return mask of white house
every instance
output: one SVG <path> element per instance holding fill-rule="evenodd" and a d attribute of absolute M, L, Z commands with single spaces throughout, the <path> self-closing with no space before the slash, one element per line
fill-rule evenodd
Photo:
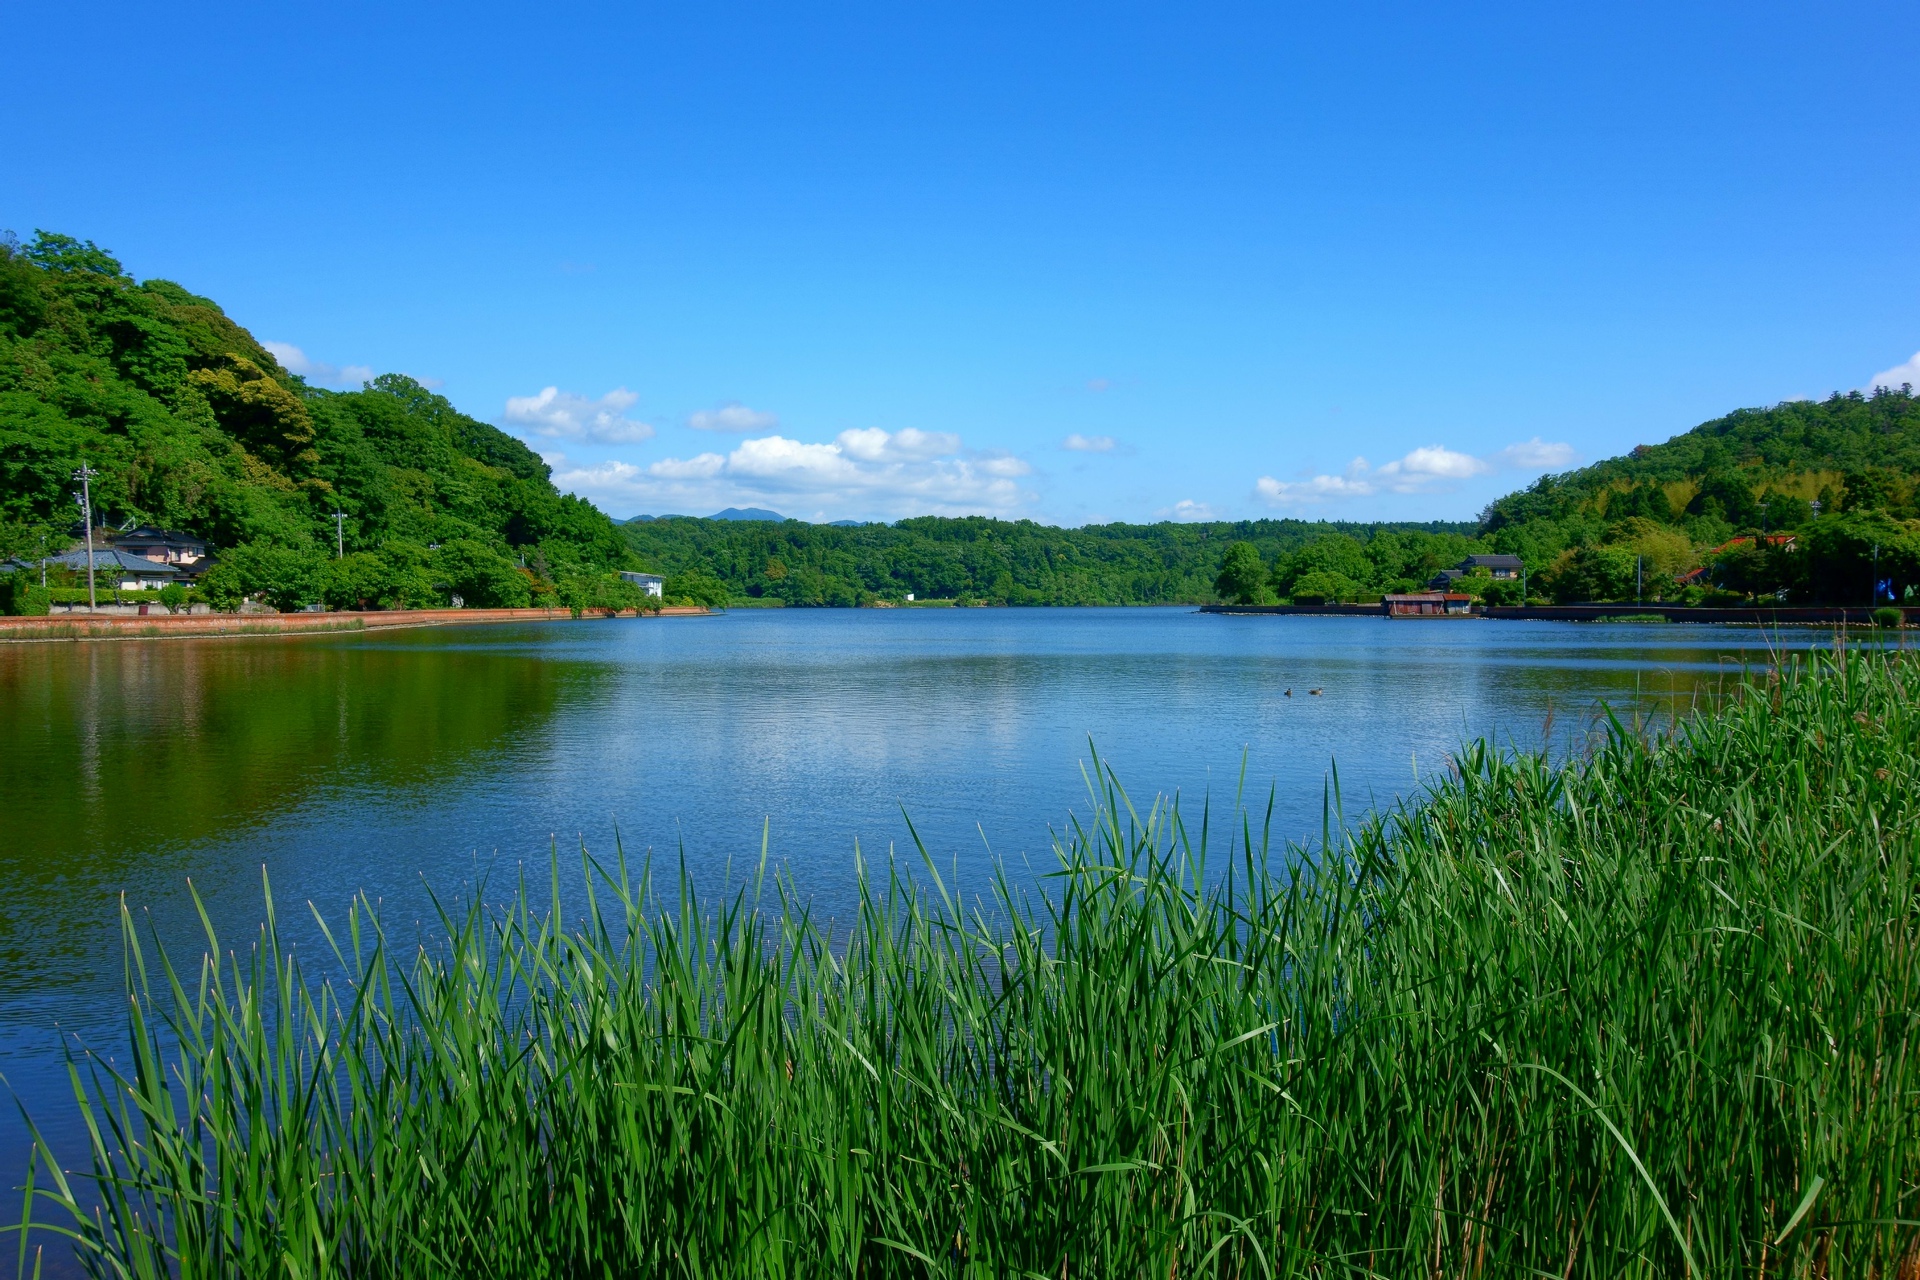
<path fill-rule="evenodd" d="M 653 574 L 627 571 L 620 571 L 619 577 L 639 587 L 645 595 L 658 598 L 663 596 L 663 576 Z"/>

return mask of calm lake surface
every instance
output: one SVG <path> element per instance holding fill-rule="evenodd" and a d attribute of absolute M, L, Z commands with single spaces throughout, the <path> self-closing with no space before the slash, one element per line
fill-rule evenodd
<path fill-rule="evenodd" d="M 1408 793 L 1471 736 L 1564 751 L 1590 727 L 1599 704 L 1664 721 L 1774 652 L 1828 643 L 1827 635 L 1718 627 L 1212 616 L 1176 609 L 745 611 L 714 617 L 472 627 L 321 637 L 0 645 L 0 1072 L 63 1147 L 75 1134 L 59 1048 L 65 1035 L 114 1049 L 123 1042 L 120 895 L 191 960 L 198 946 L 186 884 L 191 877 L 230 946 L 246 947 L 261 917 L 262 868 L 298 944 L 314 940 L 305 903 L 338 920 L 357 891 L 382 901 L 389 923 L 413 922 L 427 911 L 423 883 L 455 896 L 481 876 L 545 875 L 552 846 L 575 868 L 579 846 L 610 856 L 617 829 L 629 855 L 685 862 L 706 892 L 737 882 L 758 862 L 764 822 L 773 855 L 826 915 L 845 915 L 852 897 L 855 841 L 871 861 L 910 847 L 902 810 L 965 890 L 982 891 L 995 857 L 1019 875 L 1049 865 L 1050 828 L 1089 808 L 1081 771 L 1092 740 L 1140 806 L 1176 789 L 1194 818 L 1205 795 L 1230 806 L 1245 755 L 1250 803 L 1276 791 L 1276 837 L 1317 838 L 1330 763 L 1336 760 L 1349 816 Z M 0 1188 L 19 1184 L 27 1140 L 14 1109 L 0 1105 Z"/>

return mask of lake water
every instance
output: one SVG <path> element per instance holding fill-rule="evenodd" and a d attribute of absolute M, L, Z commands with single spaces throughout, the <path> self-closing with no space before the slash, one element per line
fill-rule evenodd
<path fill-rule="evenodd" d="M 1020 873 L 1048 864 L 1049 828 L 1088 808 L 1081 771 L 1093 742 L 1139 804 L 1178 789 L 1191 815 L 1206 794 L 1230 805 L 1245 755 L 1249 794 L 1275 789 L 1277 836 L 1317 837 L 1330 762 L 1337 760 L 1349 815 L 1408 792 L 1467 737 L 1566 750 L 1606 701 L 1626 717 L 1683 714 L 1699 690 L 1825 635 L 1716 627 L 1216 616 L 1175 609 L 741 611 L 717 617 L 446 628 L 344 636 L 0 645 L 0 1072 L 64 1145 L 74 1134 L 59 1048 L 63 1034 L 119 1045 L 122 975 L 116 903 L 122 893 L 180 947 L 192 944 L 189 877 L 231 944 L 246 945 L 260 916 L 262 868 L 299 937 L 307 901 L 337 919 L 357 891 L 381 899 L 390 920 L 421 916 L 424 884 L 456 892 L 482 874 L 545 873 L 550 848 L 611 854 L 617 829 L 630 857 L 681 858 L 709 891 L 758 862 L 764 822 L 773 855 L 825 914 L 844 914 L 852 897 L 855 841 L 870 859 L 908 845 L 902 809 L 965 889 L 980 890 L 996 856 Z M 0 1107 L 0 1187 L 17 1185 L 27 1141 L 12 1108 Z"/>

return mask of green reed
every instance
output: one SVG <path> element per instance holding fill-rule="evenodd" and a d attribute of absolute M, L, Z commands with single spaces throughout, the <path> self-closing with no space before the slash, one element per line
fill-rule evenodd
<path fill-rule="evenodd" d="M 82 1054 L 72 1077 L 93 1141 L 86 1177 L 60 1173 L 43 1146 L 28 1179 L 33 1230 L 65 1229 L 95 1274 L 138 1277 L 287 1276 L 1896 1276 L 1920 1275 L 1920 973 L 1914 823 L 1920 792 L 1920 668 L 1905 658 L 1842 656 L 1766 673 L 1661 739 L 1609 722 L 1570 766 L 1474 744 L 1422 798 L 1305 849 L 1270 850 L 1259 813 L 1205 814 L 1195 830 L 1169 802 L 1138 814 L 1108 772 L 1094 775 L 1095 818 L 1057 839 L 1058 868 L 1024 889 L 1002 878 L 987 904 L 957 902 L 931 860 L 863 877 L 858 916 L 835 932 L 777 875 L 707 908 L 681 878 L 662 894 L 645 871 L 584 861 L 586 923 L 566 925 L 559 881 L 446 913 L 426 948 L 394 946 L 365 900 L 331 931 L 333 980 L 308 975 L 288 954 L 272 912 L 249 958 L 223 955 L 210 927 L 198 969 L 181 972 L 127 921 L 131 1059 L 123 1072 Z"/>

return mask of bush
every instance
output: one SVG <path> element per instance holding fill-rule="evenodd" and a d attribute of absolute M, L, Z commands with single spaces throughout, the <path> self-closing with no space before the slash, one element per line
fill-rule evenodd
<path fill-rule="evenodd" d="M 1301 603 L 1317 603 L 1352 599 L 1362 591 L 1358 583 L 1342 575 L 1323 570 L 1312 570 L 1294 580 L 1291 589 L 1291 599 Z"/>
<path fill-rule="evenodd" d="M 19 571 L 0 578 L 0 613 L 9 616 L 43 616 L 50 612 L 51 590 L 40 586 L 36 575 L 28 571 Z"/>
<path fill-rule="evenodd" d="M 191 597 L 190 589 L 179 583 L 168 583 L 159 591 L 159 601 L 167 610 L 169 614 L 176 614 L 189 605 Z"/>
<path fill-rule="evenodd" d="M 1478 594 L 1485 604 L 1492 606 L 1514 606 L 1522 603 L 1522 582 L 1519 578 L 1503 579 L 1490 578 L 1481 586 Z"/>
<path fill-rule="evenodd" d="M 557 585 L 560 602 L 570 609 L 574 617 L 579 617 L 589 610 L 602 611 L 611 617 L 625 610 L 659 609 L 659 602 L 634 584 L 613 574 L 600 575 L 578 575 L 565 578 Z"/>
<path fill-rule="evenodd" d="M 1874 611 L 1873 619 L 1876 626 L 1890 628 L 1898 628 L 1904 624 L 1904 615 L 1902 610 L 1894 607 L 1882 607 Z"/>
<path fill-rule="evenodd" d="M 663 584 L 663 597 L 672 603 L 692 605 L 710 608 L 725 608 L 731 600 L 730 589 L 719 579 L 701 567 L 695 567 L 667 576 Z"/>

